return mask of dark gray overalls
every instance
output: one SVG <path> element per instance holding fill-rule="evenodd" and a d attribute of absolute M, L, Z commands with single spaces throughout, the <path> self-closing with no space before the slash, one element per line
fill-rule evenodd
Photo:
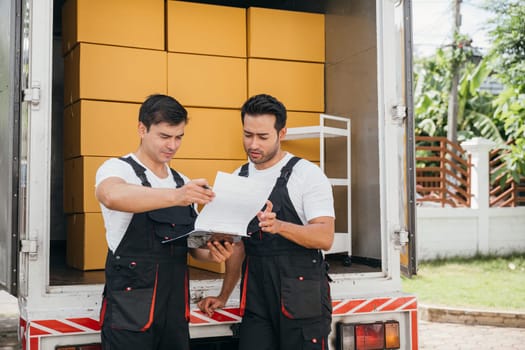
<path fill-rule="evenodd" d="M 277 234 L 269 234 L 261 231 L 258 226 L 258 219 L 254 218 L 247 229 L 252 235 L 244 240 L 246 256 L 243 266 L 243 276 L 241 282 L 241 313 L 243 317 L 240 330 L 240 350 L 277 350 L 328 349 L 327 338 L 330 332 L 331 320 L 331 301 L 327 266 L 320 251 L 315 249 L 307 249 Z M 294 157 L 283 167 L 269 198 L 273 205 L 273 211 L 277 214 L 277 219 L 302 225 L 288 194 L 287 183 L 294 166 L 301 158 Z M 241 168 L 239 176 L 248 176 L 248 163 Z"/>
<path fill-rule="evenodd" d="M 160 241 L 183 235 L 193 229 L 196 213 L 192 206 L 177 206 L 147 212 L 134 214 L 125 235 L 114 253 L 108 251 L 105 269 L 106 282 L 101 313 L 102 330 L 101 334 L 103 349 L 142 349 L 154 349 L 189 350 L 189 299 L 187 257 L 187 238 L 181 238 L 164 245 Z M 132 167 L 144 186 L 152 187 L 145 175 L 145 169 L 130 157 L 120 159 L 129 163 Z M 178 173 L 170 169 L 178 188 L 185 183 Z"/>

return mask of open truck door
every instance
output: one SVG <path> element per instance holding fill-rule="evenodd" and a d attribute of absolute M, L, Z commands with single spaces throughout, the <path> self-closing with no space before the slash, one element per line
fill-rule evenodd
<path fill-rule="evenodd" d="M 399 46 L 403 50 L 399 53 L 404 56 L 400 60 L 400 65 L 403 66 L 404 78 L 400 81 L 404 81 L 404 94 L 403 98 L 405 105 L 404 111 L 399 111 L 400 114 L 405 114 L 403 118 L 405 125 L 405 135 L 404 146 L 407 150 L 403 153 L 405 156 L 405 175 L 403 180 L 405 191 L 403 198 L 405 205 L 401 206 L 405 208 L 404 219 L 406 227 L 400 229 L 400 240 L 404 240 L 407 244 L 402 244 L 400 250 L 400 264 L 401 272 L 404 276 L 409 277 L 417 273 L 416 242 L 416 214 L 415 205 L 416 201 L 415 180 L 415 152 L 413 98 L 413 84 L 412 57 L 413 49 L 412 26 L 412 10 L 411 1 L 407 0 L 403 2 L 403 6 L 398 6 L 398 10 L 396 14 L 397 26 L 399 29 L 399 39 L 403 41 Z"/>
<path fill-rule="evenodd" d="M 19 137 L 20 85 L 20 16 L 15 15 L 20 13 L 20 1 L 1 1 L 0 6 L 0 34 L 3 39 L 0 42 L 0 207 L 2 211 L 0 215 L 0 288 L 5 289 L 13 295 L 17 295 L 18 285 L 18 212 L 20 164 L 19 159 Z"/>

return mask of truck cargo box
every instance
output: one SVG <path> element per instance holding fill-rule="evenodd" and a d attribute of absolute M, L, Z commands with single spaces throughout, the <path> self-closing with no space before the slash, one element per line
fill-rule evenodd
<path fill-rule="evenodd" d="M 399 329 L 402 349 L 417 349 L 417 305 L 415 297 L 401 293 L 401 272 L 415 272 L 415 253 L 411 55 L 410 1 L 371 0 L 285 1 L 159 1 L 15 0 L 0 4 L 0 32 L 9 41 L 1 41 L 0 80 L 6 82 L 7 89 L 0 89 L 0 202 L 7 214 L 0 217 L 0 284 L 19 297 L 24 350 L 53 349 L 57 346 L 99 343 L 97 320 L 104 280 L 103 263 L 106 248 L 99 207 L 94 196 L 94 172 L 105 159 L 134 151 L 139 142 L 135 129 L 139 104 L 151 93 L 170 93 L 188 109 L 190 119 L 182 147 L 169 164 L 191 178 L 205 177 L 212 181 L 217 171 L 231 172 L 247 160 L 241 143 L 240 106 L 249 95 L 266 92 L 280 98 L 289 109 L 288 136 L 282 147 L 321 166 L 333 185 L 336 214 L 336 237 L 332 249 L 324 253 L 330 265 L 334 320 L 329 349 L 340 349 L 344 326 L 376 323 Z M 201 297 L 218 294 L 225 266 L 200 264 L 190 261 L 191 335 L 194 349 L 227 349 L 235 347 L 235 325 L 239 323 L 237 289 L 217 319 L 205 317 L 194 305 Z M 207 26 L 221 26 L 213 34 Z"/>

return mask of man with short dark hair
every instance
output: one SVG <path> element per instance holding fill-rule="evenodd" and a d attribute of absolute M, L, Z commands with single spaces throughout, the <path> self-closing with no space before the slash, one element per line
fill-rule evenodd
<path fill-rule="evenodd" d="M 184 235 L 192 230 L 197 213 L 192 205 L 209 203 L 214 196 L 205 179 L 189 180 L 183 175 L 170 168 L 168 164 L 180 147 L 188 119 L 186 110 L 174 98 L 164 95 L 152 95 L 140 106 L 138 132 L 141 143 L 136 151 L 120 158 L 108 159 L 98 170 L 96 176 L 96 196 L 100 203 L 105 224 L 107 241 L 109 249 L 105 269 L 106 282 L 101 312 L 102 332 L 102 347 L 109 350 L 128 349 L 189 349 L 189 299 L 187 257 L 187 240 Z M 229 243 L 208 242 L 208 249 L 194 249 L 189 251 L 197 258 L 211 261 L 222 262 L 232 254 L 233 245 Z"/>
<path fill-rule="evenodd" d="M 243 239 L 243 244 L 236 244 L 232 257 L 226 263 L 226 273 L 219 297 L 208 297 L 198 302 L 201 310 L 211 316 L 215 309 L 223 307 L 240 277 L 242 264 L 241 299 L 240 306 L 243 317 L 240 329 L 240 350 L 328 349 L 327 339 L 331 328 L 331 302 L 328 282 L 327 267 L 321 250 L 330 250 L 334 237 L 334 214 L 332 190 L 328 179 L 317 166 L 306 160 L 295 157 L 281 149 L 280 144 L 286 134 L 286 110 L 283 104 L 272 96 L 263 94 L 250 97 L 241 108 L 241 118 L 243 125 L 243 143 L 250 162 L 235 171 L 241 176 L 248 176 L 274 185 L 265 210 L 257 214 L 248 227 L 249 238 Z"/>

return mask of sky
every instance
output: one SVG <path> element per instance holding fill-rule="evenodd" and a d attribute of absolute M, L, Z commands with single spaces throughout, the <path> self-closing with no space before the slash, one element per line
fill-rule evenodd
<path fill-rule="evenodd" d="M 439 46 L 445 46 L 451 42 L 453 27 L 453 6 L 454 0 L 412 0 L 413 20 L 413 32 L 415 56 L 426 56 L 431 55 Z M 482 52 L 488 48 L 489 44 L 485 22 L 490 18 L 491 14 L 479 7 L 485 0 L 462 0 L 460 7 L 462 18 L 460 33 L 467 34 L 473 39 L 472 45 L 481 49 Z"/>

